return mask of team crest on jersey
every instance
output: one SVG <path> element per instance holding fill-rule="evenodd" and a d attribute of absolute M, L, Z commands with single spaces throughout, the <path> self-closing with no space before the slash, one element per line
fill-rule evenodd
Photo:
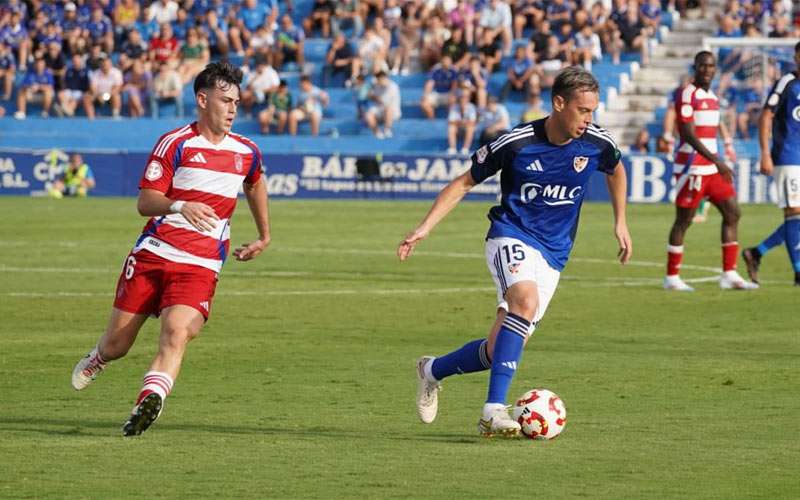
<path fill-rule="evenodd" d="M 238 153 L 237 152 L 234 156 L 234 165 L 237 172 L 241 172 L 243 167 L 243 160 L 242 156 Z"/>
<path fill-rule="evenodd" d="M 580 173 L 585 169 L 588 164 L 588 157 L 582 156 L 574 157 L 573 166 L 576 172 Z"/>
<path fill-rule="evenodd" d="M 488 155 L 489 151 L 488 149 L 488 145 L 484 145 L 484 146 L 477 150 L 476 154 L 477 162 L 482 164 L 485 160 Z"/>
<path fill-rule="evenodd" d="M 145 178 L 150 181 L 154 181 L 162 177 L 163 173 L 163 169 L 159 162 L 153 160 L 147 167 L 145 174 Z"/>
<path fill-rule="evenodd" d="M 513 263 L 509 265 L 508 268 L 510 274 L 515 274 L 519 271 L 520 265 L 520 263 Z"/>
<path fill-rule="evenodd" d="M 792 111 L 792 116 L 795 121 L 800 121 L 800 106 L 796 106 Z"/>

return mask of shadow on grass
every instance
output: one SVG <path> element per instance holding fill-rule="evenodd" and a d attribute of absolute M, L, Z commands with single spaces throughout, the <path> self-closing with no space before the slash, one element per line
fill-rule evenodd
<path fill-rule="evenodd" d="M 366 432 L 361 430 L 315 426 L 311 427 L 279 427 L 267 425 L 226 425 L 189 423 L 185 424 L 165 424 L 156 424 L 145 435 L 160 431 L 187 433 L 198 433 L 247 436 L 282 435 L 309 441 L 321 439 L 343 440 L 383 440 L 396 441 L 445 442 L 453 444 L 475 444 L 483 440 L 478 436 L 450 433 L 428 434 L 418 434 L 419 427 L 409 428 L 407 433 Z M 61 418 L 18 418 L 0 417 L 0 433 L 11 432 L 22 432 L 67 437 L 121 437 L 121 425 L 108 421 L 90 420 L 84 419 L 79 421 Z"/>

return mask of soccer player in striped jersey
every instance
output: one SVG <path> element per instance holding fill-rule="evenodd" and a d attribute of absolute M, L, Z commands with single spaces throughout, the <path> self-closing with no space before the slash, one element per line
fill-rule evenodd
<path fill-rule="evenodd" d="M 720 122 L 720 109 L 717 97 L 710 88 L 716 72 L 716 63 L 714 55 L 707 51 L 701 51 L 694 57 L 694 80 L 680 91 L 675 102 L 680 138 L 680 144 L 673 163 L 676 182 L 676 215 L 669 237 L 667 270 L 663 285 L 667 290 L 690 291 L 695 290 L 680 278 L 679 272 L 683 255 L 683 243 L 685 234 L 701 201 L 706 197 L 722 213 L 722 273 L 719 280 L 720 287 L 724 289 L 746 289 L 757 288 L 757 284 L 745 281 L 736 271 L 738 252 L 737 232 L 740 213 L 733 184 L 733 171 L 717 153 L 717 131 L 723 135 L 728 158 L 734 157 L 731 138 Z"/>
<path fill-rule="evenodd" d="M 795 47 L 794 59 L 797 66 L 796 70 L 783 76 L 773 87 L 764 106 L 759 123 L 759 140 L 761 152 L 760 172 L 765 175 L 774 175 L 778 198 L 778 206 L 783 209 L 784 221 L 775 231 L 756 247 L 745 249 L 743 255 L 751 279 L 757 282 L 761 258 L 773 247 L 785 243 L 794 272 L 794 285 L 800 287 L 800 42 Z M 772 136 L 772 148 L 770 149 L 770 132 Z"/>
<path fill-rule="evenodd" d="M 471 169 L 455 179 L 444 188 L 423 220 L 400 244 L 397 252 L 401 261 L 407 259 L 415 248 L 460 201 L 472 187 L 500 172 L 501 202 L 489 211 L 490 226 L 485 245 L 486 262 L 497 288 L 497 316 L 487 338 L 479 338 L 444 356 L 423 356 L 417 362 L 418 393 L 416 403 L 418 416 L 425 423 L 432 423 L 437 416 L 440 381 L 452 375 L 490 370 L 488 394 L 478 425 L 479 432 L 485 436 L 518 434 L 521 426 L 509 416 L 506 405 L 508 390 L 519 363 L 524 345 L 545 312 L 558 284 L 560 273 L 566 264 L 575 239 L 580 209 L 590 177 L 596 170 L 605 173 L 614 213 L 614 232 L 619 244 L 619 259 L 623 264 L 630 259 L 632 245 L 626 222 L 626 176 L 616 144 L 607 132 L 592 123 L 592 115 L 599 103 L 599 86 L 593 75 L 579 66 L 562 70 L 552 86 L 552 113 L 549 117 L 520 125 L 473 153 Z"/>
<path fill-rule="evenodd" d="M 187 343 L 198 335 L 209 315 L 219 272 L 228 254 L 230 226 L 239 191 L 242 186 L 259 235 L 256 240 L 235 249 L 233 254 L 237 260 L 247 261 L 259 255 L 270 244 L 270 233 L 266 183 L 262 175 L 262 158 L 258 147 L 247 138 L 230 132 L 240 100 L 241 70 L 227 63 L 210 63 L 196 78 L 194 84 L 198 121 L 162 135 L 151 153 L 139 186 L 138 213 L 150 218 L 126 259 L 118 283 L 109 324 L 94 349 L 77 363 L 72 374 L 72 385 L 77 391 L 86 388 L 110 361 L 123 357 L 132 346 L 141 327 L 149 315 L 160 316 L 161 324 L 158 351 L 147 372 L 132 412 L 123 426 L 124 436 L 139 435 L 156 420 L 179 372 Z"/>

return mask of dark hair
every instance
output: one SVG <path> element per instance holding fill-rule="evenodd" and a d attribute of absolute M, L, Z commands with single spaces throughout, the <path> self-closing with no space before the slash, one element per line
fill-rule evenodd
<path fill-rule="evenodd" d="M 795 46 L 795 52 L 800 52 L 800 42 L 798 42 Z"/>
<path fill-rule="evenodd" d="M 579 66 L 571 66 L 561 71 L 556 77 L 551 90 L 553 100 L 556 96 L 560 96 L 566 101 L 570 100 L 576 92 L 582 92 L 586 91 L 599 93 L 599 84 L 595 77 L 590 72 Z"/>
<path fill-rule="evenodd" d="M 704 50 L 697 53 L 694 58 L 694 62 L 695 66 L 701 59 L 705 57 L 709 57 L 714 58 L 714 54 L 712 52 L 705 50 Z"/>
<path fill-rule="evenodd" d="M 240 69 L 227 62 L 212 62 L 205 67 L 196 77 L 194 83 L 194 93 L 196 94 L 201 90 L 214 88 L 221 83 L 225 83 L 239 87 L 243 78 L 243 73 Z"/>
<path fill-rule="evenodd" d="M 305 82 L 306 81 L 310 82 L 311 80 L 310 76 L 308 74 L 304 74 L 300 77 L 299 81 L 301 82 Z"/>

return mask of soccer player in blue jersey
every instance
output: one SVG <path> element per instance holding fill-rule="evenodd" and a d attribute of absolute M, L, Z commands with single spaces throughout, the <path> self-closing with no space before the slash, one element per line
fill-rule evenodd
<path fill-rule="evenodd" d="M 794 59 L 797 66 L 796 70 L 783 76 L 773 87 L 763 109 L 759 123 L 759 140 L 761 153 L 760 170 L 763 175 L 774 175 L 778 196 L 778 205 L 784 211 L 784 222 L 769 236 L 757 246 L 743 250 L 742 255 L 747 267 L 748 273 L 753 282 L 757 282 L 761 258 L 773 247 L 785 243 L 794 271 L 794 285 L 800 287 L 800 42 L 795 47 Z M 772 134 L 772 147 L 768 144 Z"/>
<path fill-rule="evenodd" d="M 409 257 L 414 249 L 475 185 L 500 172 L 501 203 L 489 211 L 490 226 L 485 247 L 487 264 L 497 288 L 498 302 L 496 320 L 487 338 L 477 339 L 442 357 L 423 356 L 417 362 L 417 413 L 425 424 L 437 418 L 439 382 L 450 375 L 491 370 L 487 399 L 478 425 L 480 434 L 512 436 L 519 434 L 520 425 L 509 416 L 506 404 L 508 391 L 526 342 L 543 315 L 553 295 L 575 239 L 580 209 L 590 176 L 597 170 L 605 172 L 614 214 L 614 232 L 619 244 L 618 258 L 624 265 L 631 257 L 632 245 L 626 222 L 626 175 L 617 146 L 608 133 L 592 123 L 592 116 L 599 103 L 599 84 L 590 72 L 576 66 L 563 70 L 557 77 L 552 88 L 552 114 L 545 118 L 520 125 L 473 153 L 471 169 L 455 179 L 444 188 L 423 220 L 400 244 L 397 252 L 401 261 Z"/>

